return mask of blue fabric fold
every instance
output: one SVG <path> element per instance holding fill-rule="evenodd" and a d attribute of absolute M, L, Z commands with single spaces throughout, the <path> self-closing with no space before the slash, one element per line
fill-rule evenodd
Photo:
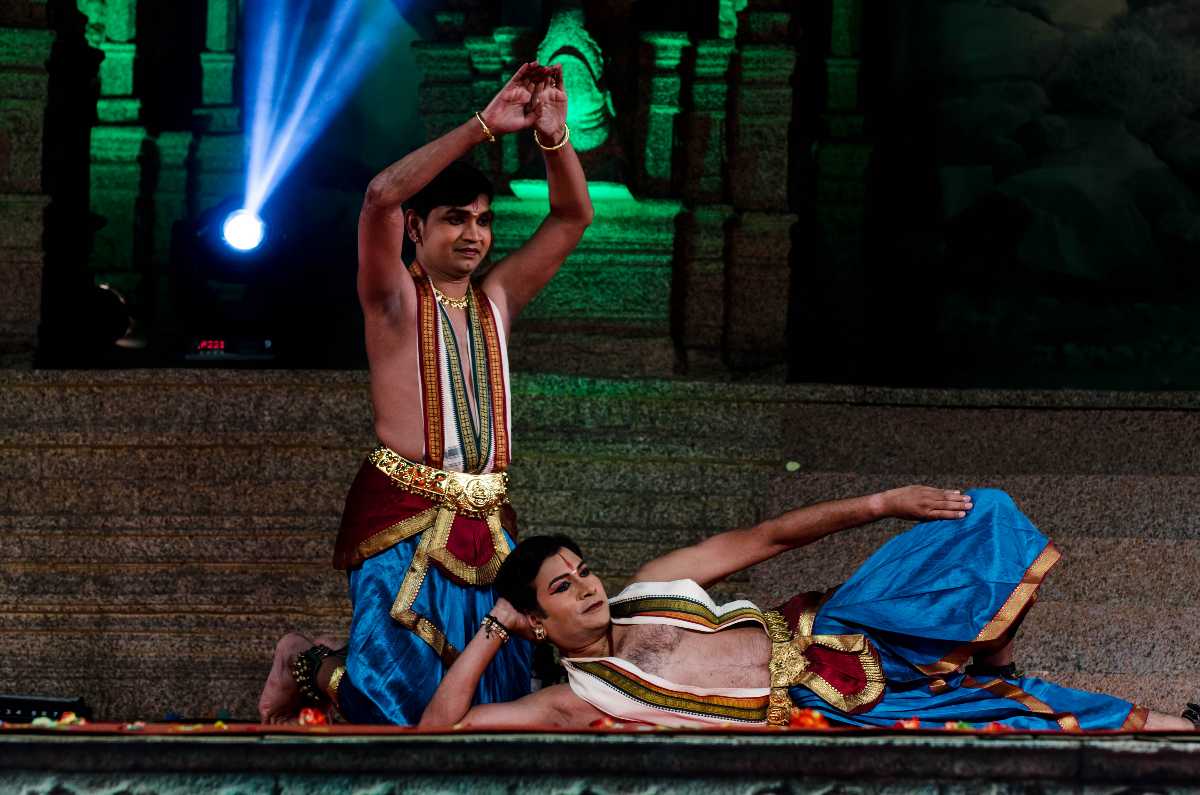
<path fill-rule="evenodd" d="M 974 507 L 964 519 L 923 522 L 885 544 L 844 583 L 817 612 L 813 632 L 818 635 L 865 634 L 878 652 L 887 682 L 884 696 L 870 711 L 857 715 L 844 715 L 803 686 L 789 691 L 796 706 L 815 709 L 838 721 L 863 726 L 885 726 L 911 718 L 939 727 L 949 720 L 981 726 L 994 722 L 1021 729 L 1059 729 L 1058 716 L 1071 712 L 1083 729 L 1119 729 L 1134 705 L 1114 697 L 1071 689 L 1033 678 L 1005 680 L 1049 707 L 1052 714 L 1032 712 L 1030 706 L 979 687 L 992 679 L 974 680 L 956 671 L 942 678 L 945 684 L 933 692 L 930 678 L 916 666 L 929 666 L 975 640 L 1005 604 L 1032 565 L 1051 543 L 1002 491 L 993 489 L 970 490 Z"/>
<path fill-rule="evenodd" d="M 344 716 L 353 723 L 416 724 L 444 676 L 445 666 L 431 645 L 389 616 L 420 539 L 420 534 L 370 558 L 349 573 L 349 591 L 354 610 L 346 662 L 346 674 L 339 688 L 339 706 Z M 452 646 L 460 652 L 477 631 L 482 618 L 490 611 L 497 599 L 492 588 L 460 585 L 431 563 L 412 610 L 438 627 Z M 515 636 L 504 644 L 480 681 L 473 704 L 513 701 L 530 692 L 532 644 Z"/>

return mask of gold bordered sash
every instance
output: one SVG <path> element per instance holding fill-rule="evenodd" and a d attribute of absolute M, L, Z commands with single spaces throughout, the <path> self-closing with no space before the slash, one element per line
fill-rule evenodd
<path fill-rule="evenodd" d="M 639 617 L 650 617 L 670 619 L 675 623 L 691 624 L 700 631 L 715 632 L 742 622 L 753 621 L 767 627 L 761 610 L 751 605 L 738 607 L 718 614 L 700 601 L 678 596 L 651 595 L 624 599 L 618 597 L 610 601 L 610 614 L 615 620 Z"/>
<path fill-rule="evenodd" d="M 651 709 L 685 716 L 709 724 L 732 723 L 761 724 L 767 720 L 768 695 L 732 695 L 711 693 L 707 694 L 691 692 L 678 686 L 670 687 L 663 680 L 655 681 L 639 672 L 634 666 L 617 658 L 567 659 L 562 660 L 568 670 L 587 675 L 602 683 L 610 691 L 614 691 L 635 703 Z M 603 711 L 605 704 L 593 704 Z"/>
<path fill-rule="evenodd" d="M 414 261 L 409 267 L 417 294 L 417 324 L 420 377 L 421 382 L 425 439 L 425 457 L 430 466 L 440 469 L 443 459 L 445 442 L 443 429 L 441 383 L 439 368 L 439 350 L 437 304 L 432 285 L 420 264 Z"/>
<path fill-rule="evenodd" d="M 475 388 L 478 422 L 472 420 L 462 372 L 462 364 L 452 326 L 447 318 L 445 332 L 439 335 L 439 308 L 431 281 L 419 263 L 413 262 L 409 267 L 418 299 L 417 323 L 420 375 L 427 464 L 439 468 L 443 466 L 446 440 L 443 411 L 443 395 L 439 356 L 446 351 L 455 414 L 464 456 L 464 469 L 477 473 L 486 467 L 492 450 L 492 470 L 504 471 L 509 463 L 508 410 L 504 358 L 498 325 L 489 299 L 479 286 L 471 285 L 469 289 L 468 319 L 471 332 L 473 379 Z"/>

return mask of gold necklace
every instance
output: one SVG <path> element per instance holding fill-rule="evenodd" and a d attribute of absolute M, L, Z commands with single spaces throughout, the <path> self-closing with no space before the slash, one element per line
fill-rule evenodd
<path fill-rule="evenodd" d="M 433 290 L 438 301 L 449 307 L 456 309 L 463 310 L 467 309 L 469 304 L 469 296 L 470 292 L 468 287 L 468 292 L 461 298 L 453 298 L 446 295 L 433 285 Z"/>

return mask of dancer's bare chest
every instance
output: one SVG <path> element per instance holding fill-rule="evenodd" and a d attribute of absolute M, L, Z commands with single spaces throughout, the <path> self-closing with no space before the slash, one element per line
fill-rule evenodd
<path fill-rule="evenodd" d="M 715 688 L 753 688 L 769 686 L 770 641 L 762 629 L 755 625 L 730 628 L 717 633 L 701 633 L 672 626 L 656 625 L 623 625 L 616 643 L 615 655 L 632 663 L 642 670 L 681 685 Z"/>

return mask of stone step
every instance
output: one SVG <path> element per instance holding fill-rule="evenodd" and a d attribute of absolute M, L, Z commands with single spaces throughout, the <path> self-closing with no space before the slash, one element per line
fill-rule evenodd
<path fill-rule="evenodd" d="M 181 612 L 34 616 L 4 611 L 0 643 L 42 660 L 36 671 L 21 670 L 12 662 L 0 663 L 0 677 L 19 678 L 33 693 L 47 686 L 50 692 L 82 693 L 94 705 L 115 680 L 132 679 L 155 683 L 138 703 L 140 712 L 103 712 L 106 717 L 128 719 L 196 704 L 207 715 L 225 708 L 240 716 L 252 716 L 254 699 L 269 667 L 269 653 L 283 623 L 302 622 L 307 632 L 345 637 L 344 612 L 305 613 L 267 612 L 251 617 L 230 613 L 201 613 L 191 609 Z M 1196 696 L 1194 655 L 1181 657 L 1155 650 L 1169 647 L 1184 625 L 1195 625 L 1200 609 L 1162 611 L 1154 607 L 1120 615 L 1112 608 L 1047 600 L 1030 615 L 1018 639 L 1017 656 L 1024 673 L 1071 687 L 1109 693 L 1163 711 L 1174 712 Z M 247 684 L 239 690 L 232 687 L 213 700 L 206 690 L 207 680 Z M 1054 619 L 1081 613 L 1092 627 L 1083 627 L 1083 622 Z M 1147 621 L 1164 628 L 1161 633 L 1145 635 Z M 92 676 L 81 675 L 83 660 Z M 104 683 L 96 681 L 95 674 L 105 674 Z"/>
<path fill-rule="evenodd" d="M 786 457 L 807 470 L 1034 473 L 1189 474 L 1200 464 L 1200 417 L 1188 393 L 1173 397 L 1114 393 L 1063 393 L 1053 406 L 1042 393 L 940 392 L 809 386 L 778 387 L 643 380 L 628 381 L 528 375 L 513 378 L 517 449 L 586 451 L 596 444 L 627 446 L 631 455 L 689 453 L 740 460 L 757 453 L 762 460 Z M 0 442 L 4 447 L 63 445 L 93 439 L 98 444 L 159 446 L 202 439 L 209 444 L 274 444 L 365 449 L 372 443 L 370 409 L 364 373 L 249 373 L 166 371 L 123 378 L 104 373 L 30 374 L 7 379 L 0 389 Z"/>
<path fill-rule="evenodd" d="M 899 471 L 886 475 L 831 472 L 784 474 L 772 477 L 765 508 L 770 515 L 813 501 L 863 494 L 913 483 L 960 489 L 993 487 L 1005 490 L 1040 529 L 1052 536 L 1064 532 L 1101 536 L 1136 534 L 1140 538 L 1200 539 L 1200 476 L 1029 474 L 1004 475 L 976 470 L 939 470 L 921 473 Z"/>
<path fill-rule="evenodd" d="M 806 471 L 851 471 L 863 473 L 917 472 L 922 473 L 965 472 L 1004 474 L 1191 475 L 1200 472 L 1200 412 L 1189 410 L 1108 408 L 1057 408 L 921 406 L 823 405 L 797 401 L 781 407 L 789 430 L 787 456 Z"/>
<path fill-rule="evenodd" d="M 104 373 L 38 373 L 7 376 L 0 386 L 0 425 L 6 436 L 13 433 L 145 434 L 150 433 L 215 435 L 237 433 L 269 434 L 308 432 L 341 438 L 348 446 L 362 447 L 372 428 L 371 412 L 365 372 L 290 372 L 156 371 L 125 377 Z M 635 434 L 677 437 L 731 435 L 728 441 L 748 435 L 767 440 L 778 433 L 779 421 L 757 391 L 726 390 L 715 384 L 713 390 L 677 390 L 670 381 L 634 380 L 627 382 L 553 376 L 526 376 L 513 378 L 514 424 L 518 430 L 597 434 L 606 430 L 621 432 L 616 439 Z"/>
<path fill-rule="evenodd" d="M 326 481 L 348 488 L 367 451 L 361 448 L 255 443 L 253 439 L 199 441 L 192 439 L 159 444 L 147 439 L 128 446 L 116 439 L 85 443 L 33 445 L 10 444 L 0 447 L 0 482 L 52 479 L 147 481 L 174 480 L 207 484 L 256 483 L 285 480 Z M 535 490 L 600 486 L 637 492 L 693 493 L 700 484 L 719 493 L 737 493 L 783 464 L 764 464 L 761 460 L 737 461 L 686 454 L 677 450 L 650 455 L 644 450 L 639 454 L 626 443 L 615 446 L 596 444 L 573 451 L 562 444 L 524 443 L 510 471 L 514 489 Z"/>
<path fill-rule="evenodd" d="M 1066 553 L 1021 633 L 1020 660 L 1026 668 L 1067 684 L 1103 689 L 1173 711 L 1200 673 L 1200 590 L 1192 563 L 1200 552 L 1199 396 L 1108 393 L 1004 393 L 731 384 L 522 375 L 513 383 L 516 434 L 513 497 L 525 533 L 564 532 L 578 539 L 611 590 L 660 553 L 801 504 L 913 483 L 1004 487 Z M 163 371 L 140 373 L 11 373 L 0 383 L 0 647 L 22 651 L 0 657 L 0 681 L 20 681 L 47 693 L 81 692 L 110 716 L 136 718 L 178 712 L 210 716 L 223 707 L 249 718 L 276 638 L 285 631 L 345 632 L 348 612 L 344 575 L 329 568 L 329 554 L 348 484 L 373 440 L 365 373 Z M 768 606 L 798 591 L 839 583 L 905 523 L 879 523 L 768 562 L 713 589 L 717 599 L 748 597 Z"/>
<path fill-rule="evenodd" d="M 321 609 L 330 604 L 342 604 L 346 593 L 345 576 L 333 571 L 326 562 L 303 564 L 262 564 L 254 562 L 236 564 L 166 563 L 112 563 L 101 567 L 94 564 L 65 564 L 54 561 L 41 563 L 5 563 L 5 587 L 0 593 L 0 610 L 74 611 L 79 605 L 86 609 L 115 609 L 123 612 L 168 608 L 203 611 L 240 609 L 269 612 Z"/>

